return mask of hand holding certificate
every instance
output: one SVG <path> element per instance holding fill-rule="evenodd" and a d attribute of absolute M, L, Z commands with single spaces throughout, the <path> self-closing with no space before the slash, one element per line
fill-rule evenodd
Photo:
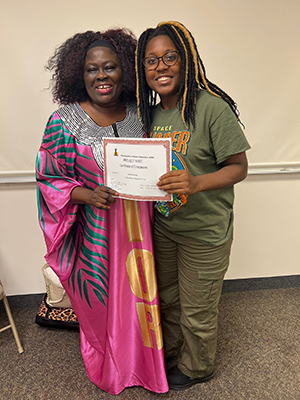
<path fill-rule="evenodd" d="M 144 200 L 153 201 L 157 200 L 164 201 L 172 201 L 172 195 L 160 190 L 156 185 L 160 176 L 172 169 L 171 150 L 171 139 L 143 139 L 103 138 L 104 158 L 104 184 L 119 192 L 119 198 L 134 200 Z"/>

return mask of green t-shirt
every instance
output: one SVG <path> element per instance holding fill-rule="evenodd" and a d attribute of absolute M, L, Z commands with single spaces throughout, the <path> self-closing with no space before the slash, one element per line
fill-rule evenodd
<path fill-rule="evenodd" d="M 235 115 L 225 101 L 201 89 L 198 95 L 196 107 L 196 128 L 187 129 L 182 120 L 180 112 L 177 107 L 171 110 L 163 110 L 159 103 L 154 110 L 151 128 L 151 137 L 155 138 L 166 137 L 172 137 L 172 169 L 186 169 L 194 176 L 215 172 L 221 168 L 221 163 L 233 155 L 248 150 L 250 147 L 240 126 Z M 196 193 L 188 196 L 174 196 L 174 201 L 167 203 L 158 203 L 155 222 L 160 227 L 169 231 L 189 237 L 211 245 L 219 245 L 228 240 L 232 232 L 234 192 L 233 187 L 229 188 Z"/>

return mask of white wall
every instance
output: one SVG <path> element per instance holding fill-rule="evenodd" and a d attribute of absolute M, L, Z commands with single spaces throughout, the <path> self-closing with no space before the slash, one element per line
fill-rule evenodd
<path fill-rule="evenodd" d="M 295 169 L 300 169 L 300 127 L 299 66 L 300 0 L 209 0 L 180 0 L 143 2 L 139 0 L 116 1 L 110 3 L 93 0 L 86 2 L 79 0 L 52 0 L 48 2 L 37 0 L 11 0 L 1 2 L 1 22 L 0 26 L 1 52 L 0 74 L 2 78 L 0 104 L 0 275 L 8 294 L 44 293 L 44 284 L 41 272 L 45 250 L 42 234 L 38 225 L 34 183 L 3 184 L 5 175 L 10 175 L 8 181 L 14 181 L 16 171 L 33 171 L 35 159 L 47 118 L 56 107 L 51 101 L 50 93 L 44 90 L 48 85 L 50 74 L 45 72 L 43 67 L 56 46 L 75 33 L 87 30 L 105 30 L 113 26 L 125 26 L 131 28 L 137 36 L 145 29 L 165 20 L 177 20 L 185 24 L 195 37 L 209 79 L 219 85 L 237 101 L 252 149 L 249 153 L 250 164 L 266 162 L 283 163 L 290 161 L 295 164 Z M 300 268 L 300 173 L 284 175 L 252 175 L 236 187 L 236 210 L 235 233 L 231 265 L 227 275 L 229 279 L 300 274 Z"/>
<path fill-rule="evenodd" d="M 237 185 L 235 191 L 236 195 L 235 212 L 235 226 L 234 241 L 231 260 L 231 265 L 226 275 L 227 279 L 292 275 L 300 275 L 300 202 L 300 173 L 287 175 L 249 175 L 245 181 Z"/>
<path fill-rule="evenodd" d="M 47 119 L 57 107 L 52 101 L 50 92 L 44 89 L 48 87 L 50 73 L 44 71 L 44 66 L 56 47 L 77 32 L 83 32 L 89 29 L 102 31 L 115 26 L 128 26 L 137 36 L 148 27 L 154 27 L 161 21 L 176 20 L 182 22 L 193 33 L 209 79 L 221 87 L 238 103 L 242 120 L 246 126 L 246 134 L 252 147 L 249 157 L 250 163 L 300 161 L 300 98 L 299 94 L 300 78 L 299 70 L 300 60 L 300 0 L 174 0 L 170 1 L 152 0 L 147 2 L 139 0 L 116 0 L 109 3 L 97 0 L 53 0 L 49 1 L 31 0 L 10 0 L 1 2 L 1 22 L 0 26 L 1 52 L 0 74 L 1 79 L 0 113 L 0 171 L 33 170 L 35 157 Z"/>
<path fill-rule="evenodd" d="M 247 179 L 236 186 L 235 227 L 234 241 L 230 268 L 225 278 L 229 279 L 291 275 L 300 274 L 300 183 L 300 173 L 285 175 L 249 175 Z M 37 215 L 35 183 L 22 184 L 0 185 L 0 276 L 8 295 L 21 294 L 41 293 L 45 291 L 41 270 L 44 263 L 45 248 L 41 231 L 38 224 Z"/>
<path fill-rule="evenodd" d="M 32 183 L 27 184 L 7 185 L 0 185 L 0 277 L 5 288 L 6 294 L 19 294 L 40 293 L 45 292 L 45 289 L 41 269 L 44 263 L 45 246 L 42 234 L 38 224 L 36 198 L 36 185 Z"/>

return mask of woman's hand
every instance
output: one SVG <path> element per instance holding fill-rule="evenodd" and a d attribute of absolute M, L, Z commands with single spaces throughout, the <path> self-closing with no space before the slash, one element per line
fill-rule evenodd
<path fill-rule="evenodd" d="M 157 185 L 159 189 L 163 190 L 168 193 L 173 194 L 182 194 L 189 195 L 197 192 L 197 178 L 191 175 L 188 171 L 183 169 L 184 170 L 175 170 L 168 172 L 160 177 Z"/>
<path fill-rule="evenodd" d="M 104 186 L 97 186 L 95 190 L 91 191 L 89 204 L 94 206 L 98 208 L 107 209 L 111 208 L 109 206 L 117 200 L 112 196 L 118 196 L 118 192 L 108 187 Z"/>
<path fill-rule="evenodd" d="M 181 194 L 190 195 L 197 192 L 222 189 L 233 186 L 233 185 L 242 180 L 247 176 L 247 171 L 248 165 L 245 151 L 234 155 L 230 157 L 222 163 L 220 170 L 213 173 L 205 174 L 196 176 L 192 176 L 187 170 L 173 170 L 161 176 L 157 185 L 160 189 L 172 194 Z"/>
<path fill-rule="evenodd" d="M 112 196 L 118 196 L 119 194 L 118 192 L 108 187 L 104 186 L 97 186 L 94 190 L 90 190 L 85 188 L 79 187 L 74 188 L 71 194 L 71 202 L 74 204 L 87 204 L 95 206 L 95 207 L 107 210 L 109 209 L 111 204 L 117 200 Z"/>

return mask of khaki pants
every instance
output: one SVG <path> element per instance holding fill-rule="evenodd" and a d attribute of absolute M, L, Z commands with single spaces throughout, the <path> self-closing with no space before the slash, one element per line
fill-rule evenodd
<path fill-rule="evenodd" d="M 206 376 L 212 372 L 216 352 L 218 305 L 221 294 L 224 276 L 228 268 L 232 238 L 220 246 L 209 246 L 184 236 L 172 234 L 155 227 L 154 234 L 155 255 L 164 342 L 165 357 L 181 355 L 178 367 L 183 373 L 193 378 Z"/>

